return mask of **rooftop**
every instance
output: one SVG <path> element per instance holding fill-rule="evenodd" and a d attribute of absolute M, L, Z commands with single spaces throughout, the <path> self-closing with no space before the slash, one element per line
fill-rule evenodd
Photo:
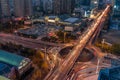
<path fill-rule="evenodd" d="M 13 54 L 2 50 L 0 50 L 0 61 L 3 62 L 10 64 L 14 66 L 18 67 L 22 61 L 22 60 L 26 59 L 24 57 L 16 55 L 17 54 Z"/>
<path fill-rule="evenodd" d="M 66 19 L 65 21 L 67 22 L 74 23 L 80 19 L 76 18 L 71 17 L 71 18 Z"/>
<path fill-rule="evenodd" d="M 120 66 L 116 66 L 118 67 L 113 67 L 109 68 L 101 69 L 99 75 L 99 80 L 106 78 L 107 79 L 114 80 L 112 79 L 116 80 L 120 80 Z"/>
<path fill-rule="evenodd" d="M 0 63 L 3 63 L 1 66 L 1 67 L 4 66 L 3 64 L 6 64 L 10 67 L 15 67 L 19 69 L 19 70 L 26 66 L 27 66 L 28 63 L 31 62 L 30 59 L 23 57 L 19 55 L 14 54 L 1 50 L 0 51 Z"/>
<path fill-rule="evenodd" d="M 2 76 L 0 76 L 0 80 L 11 80 Z"/>
<path fill-rule="evenodd" d="M 19 75 L 21 75 L 26 71 L 29 69 L 30 69 L 31 65 L 31 63 L 30 59 L 24 57 L 11 53 L 10 53 L 6 51 L 0 50 L 0 75 L 3 76 L 4 76 L 4 77 L 0 77 L 0 80 L 8 80 L 6 79 L 2 79 L 5 77 L 9 77 L 11 76 L 9 75 L 12 71 L 12 69 L 16 69 L 19 73 Z"/>
<path fill-rule="evenodd" d="M 49 16 L 48 15 L 49 19 L 54 19 L 58 17 L 56 16 Z"/>
<path fill-rule="evenodd" d="M 3 63 L 0 63 L 0 75 L 4 75 L 4 76 L 11 71 L 10 67 L 12 67 L 8 65 Z M 1 79 L 0 78 L 0 80 L 1 80 Z"/>

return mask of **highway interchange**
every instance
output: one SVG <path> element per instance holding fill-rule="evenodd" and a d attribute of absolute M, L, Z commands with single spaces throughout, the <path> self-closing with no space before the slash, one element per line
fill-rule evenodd
<path fill-rule="evenodd" d="M 83 50 L 92 36 L 93 36 L 96 30 L 101 27 L 100 24 L 105 22 L 102 21 L 104 21 L 103 19 L 108 13 L 110 9 L 110 5 L 108 5 L 104 11 L 102 13 L 90 27 L 84 32 L 82 36 L 81 35 L 77 43 L 77 44 L 67 56 L 61 63 L 61 65 L 57 66 L 59 67 L 51 71 L 45 79 L 46 80 L 65 80 L 70 71 L 73 67 L 73 66 L 75 63 L 75 62 L 80 54 Z M 25 47 L 37 49 L 39 49 L 45 45 L 60 46 L 64 46 L 62 45 L 57 45 L 53 43 L 45 42 L 36 40 L 30 39 L 25 38 L 16 36 L 14 35 L 2 33 L 0 33 L 0 41 L 3 43 L 11 42 L 17 44 L 21 45 Z"/>
<path fill-rule="evenodd" d="M 86 45 L 89 40 L 97 28 L 99 28 L 99 24 L 101 23 L 102 18 L 106 16 L 108 14 L 110 7 L 110 6 L 109 4 L 106 8 L 98 18 L 95 23 L 96 24 L 92 24 L 92 26 L 82 35 L 84 36 L 81 36 L 78 42 L 78 43 L 74 48 L 68 55 L 59 67 L 54 71 L 53 72 L 48 78 L 45 79 L 47 80 L 64 80 L 69 72 L 73 66 L 76 60 L 82 51 L 83 49 Z"/>

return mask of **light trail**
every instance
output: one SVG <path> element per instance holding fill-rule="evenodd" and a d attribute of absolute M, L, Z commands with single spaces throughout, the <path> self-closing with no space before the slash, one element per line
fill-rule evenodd
<path fill-rule="evenodd" d="M 82 35 L 85 35 L 81 38 L 80 36 L 79 41 L 78 43 L 69 54 L 61 65 L 47 78 L 44 80 L 63 80 L 66 75 L 70 70 L 74 64 L 76 60 L 80 54 L 87 43 L 95 31 L 99 26 L 99 24 L 100 24 L 102 19 L 104 16 L 104 15 L 108 14 L 109 8 L 110 10 L 110 5 L 108 5 L 101 15 L 100 17 L 99 15 L 99 17 L 94 25 L 89 28 L 88 32 L 84 32 L 86 33 Z"/>

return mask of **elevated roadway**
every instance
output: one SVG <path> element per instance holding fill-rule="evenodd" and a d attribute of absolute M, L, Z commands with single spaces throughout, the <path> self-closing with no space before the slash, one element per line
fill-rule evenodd
<path fill-rule="evenodd" d="M 84 31 L 84 34 L 79 38 L 78 43 L 68 55 L 59 67 L 50 74 L 52 75 L 48 74 L 50 75 L 46 77 L 45 80 L 65 80 L 66 77 L 69 72 L 73 66 L 75 62 L 86 45 L 96 30 L 100 27 L 102 27 L 100 25 L 102 21 L 103 18 L 107 15 L 108 15 L 110 9 L 110 5 L 109 4 L 98 18 L 94 24 L 93 23 L 89 29 L 88 27 L 88 31 L 87 29 L 85 33 Z"/>

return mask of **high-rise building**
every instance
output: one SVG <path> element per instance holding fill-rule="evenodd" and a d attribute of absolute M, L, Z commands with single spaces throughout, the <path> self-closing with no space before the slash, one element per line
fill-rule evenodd
<path fill-rule="evenodd" d="M 120 0 L 114 0 L 113 3 L 113 12 L 111 22 L 111 28 L 116 29 L 120 29 Z"/>
<path fill-rule="evenodd" d="M 32 0 L 24 0 L 24 7 L 25 5 L 24 9 L 25 13 L 23 14 L 26 16 L 31 16 L 32 14 L 33 9 L 32 8 Z"/>
<path fill-rule="evenodd" d="M 45 13 L 51 13 L 53 9 L 53 7 L 52 0 L 43 0 L 43 9 Z"/>
<path fill-rule="evenodd" d="M 10 12 L 12 16 L 14 12 L 14 4 L 13 0 L 9 0 L 10 8 Z"/>
<path fill-rule="evenodd" d="M 98 9 L 104 9 L 105 8 L 107 4 L 111 4 L 112 2 L 112 0 L 98 0 Z"/>
<path fill-rule="evenodd" d="M 103 9 L 105 4 L 104 1 L 105 0 L 98 0 L 98 9 Z"/>
<path fill-rule="evenodd" d="M 114 67 L 102 69 L 100 70 L 98 80 L 120 80 L 120 76 L 119 78 L 120 72 L 120 66 L 114 66 Z"/>
<path fill-rule="evenodd" d="M 115 0 L 106 0 L 106 4 L 113 4 L 113 1 Z"/>
<path fill-rule="evenodd" d="M 0 3 L 0 20 L 2 16 L 2 14 L 1 16 L 2 12 L 1 5 Z"/>
<path fill-rule="evenodd" d="M 16 17 L 23 17 L 24 15 L 24 0 L 14 0 L 14 12 Z"/>
<path fill-rule="evenodd" d="M 33 0 L 32 4 L 33 2 L 33 10 L 36 12 L 38 12 L 43 9 L 40 8 L 43 8 L 43 1 L 45 0 Z"/>
<path fill-rule="evenodd" d="M 39 16 L 43 15 L 43 1 L 45 0 L 32 0 L 33 2 L 33 13 L 36 17 L 40 17 Z"/>
<path fill-rule="evenodd" d="M 10 11 L 9 0 L 0 0 L 0 7 L 1 17 L 5 18 L 10 17 L 11 13 L 10 15 Z"/>
<path fill-rule="evenodd" d="M 76 7 L 85 6 L 90 6 L 91 0 L 75 0 Z"/>
<path fill-rule="evenodd" d="M 40 6 L 41 4 L 41 0 L 33 0 L 33 6 Z"/>
<path fill-rule="evenodd" d="M 75 5 L 74 0 L 53 0 L 53 10 L 54 14 L 65 14 L 66 13 L 71 14 L 72 10 L 73 12 L 74 5 L 74 3 Z"/>
<path fill-rule="evenodd" d="M 31 16 L 32 14 L 32 0 L 14 0 L 14 12 L 16 17 L 18 17 Z"/>
<path fill-rule="evenodd" d="M 91 0 L 75 0 L 75 4 L 76 6 L 74 10 L 75 15 L 78 15 L 80 17 L 89 17 L 90 16 L 90 12 Z"/>
<path fill-rule="evenodd" d="M 90 6 L 90 4 L 91 0 L 80 0 L 80 4 L 86 6 Z"/>
<path fill-rule="evenodd" d="M 60 8 L 61 3 L 59 3 L 63 0 L 53 0 L 53 8 L 54 14 L 60 14 L 61 12 L 61 8 L 60 10 L 61 6 Z"/>
<path fill-rule="evenodd" d="M 98 8 L 98 0 L 91 0 L 91 9 L 96 8 Z"/>
<path fill-rule="evenodd" d="M 114 1 L 113 14 L 115 16 L 120 17 L 120 0 L 114 0 Z"/>

